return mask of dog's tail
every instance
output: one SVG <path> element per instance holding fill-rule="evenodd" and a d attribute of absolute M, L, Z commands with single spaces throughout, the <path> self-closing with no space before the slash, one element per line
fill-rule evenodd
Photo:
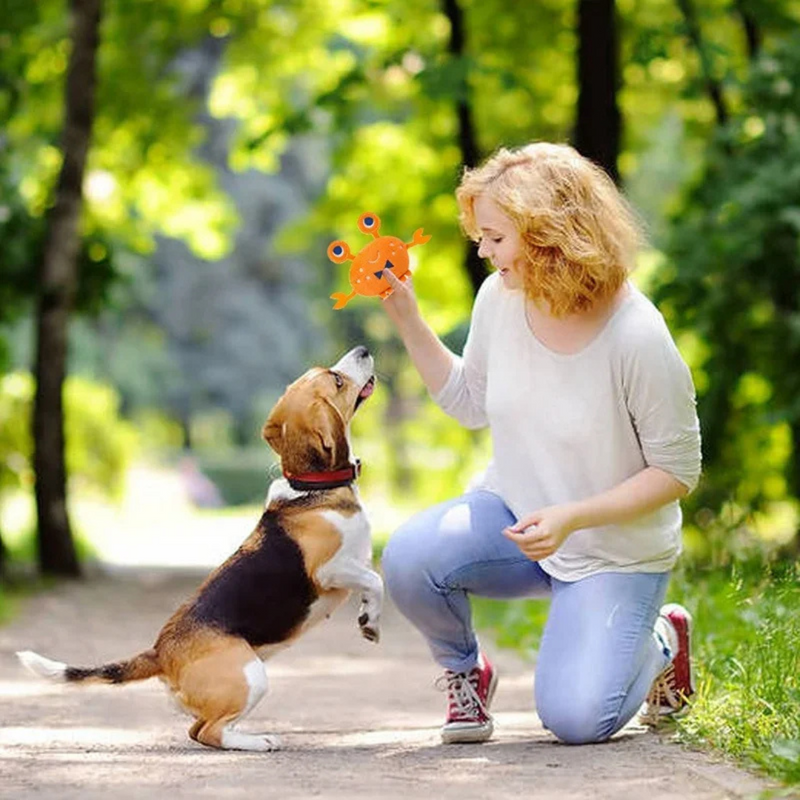
<path fill-rule="evenodd" d="M 68 682 L 66 683 L 93 681 L 116 684 L 147 679 L 161 674 L 162 670 L 156 651 L 152 649 L 143 652 L 127 660 L 108 663 L 97 667 L 89 668 L 75 667 L 46 658 L 31 651 L 20 651 L 15 654 L 27 669 L 38 676 L 57 682 Z"/>

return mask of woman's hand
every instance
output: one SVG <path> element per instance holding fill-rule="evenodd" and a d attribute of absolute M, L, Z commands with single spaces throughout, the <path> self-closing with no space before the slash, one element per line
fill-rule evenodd
<path fill-rule="evenodd" d="M 405 281 L 400 280 L 388 269 L 384 271 L 384 276 L 392 289 L 392 293 L 383 300 L 383 305 L 388 315 L 396 325 L 400 326 L 404 321 L 419 318 L 419 310 L 412 283 L 411 272 L 406 273 Z"/>
<path fill-rule="evenodd" d="M 573 531 L 577 529 L 576 509 L 573 505 L 565 504 L 545 508 L 526 516 L 502 531 L 505 536 L 518 545 L 523 554 L 533 561 L 539 561 L 553 554 Z"/>

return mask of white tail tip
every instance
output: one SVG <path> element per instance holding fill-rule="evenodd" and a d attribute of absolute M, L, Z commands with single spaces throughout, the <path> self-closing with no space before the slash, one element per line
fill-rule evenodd
<path fill-rule="evenodd" d="M 38 676 L 56 681 L 61 680 L 63 682 L 67 665 L 63 663 L 48 659 L 31 651 L 18 651 L 16 654 L 20 661 L 29 671 Z"/>

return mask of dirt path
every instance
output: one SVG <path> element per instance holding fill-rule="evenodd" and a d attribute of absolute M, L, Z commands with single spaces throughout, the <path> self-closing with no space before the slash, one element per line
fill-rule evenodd
<path fill-rule="evenodd" d="M 501 679 L 494 706 L 497 724 L 495 738 L 486 745 L 441 746 L 437 737 L 445 698 L 432 687 L 437 673 L 419 636 L 389 607 L 380 646 L 371 645 L 359 637 L 352 603 L 292 648 L 269 662 L 270 694 L 243 725 L 245 730 L 278 732 L 285 746 L 278 753 L 256 754 L 210 751 L 186 739 L 188 720 L 169 702 L 158 680 L 121 687 L 68 687 L 47 685 L 28 678 L 16 662 L 14 651 L 29 648 L 69 663 L 90 664 L 125 656 L 149 646 L 167 615 L 199 580 L 196 573 L 143 569 L 113 572 L 80 584 L 63 586 L 27 601 L 16 621 L 0 630 L 0 798 L 78 798 L 209 797 L 344 798 L 489 800 L 535 796 L 539 798 L 630 798 L 700 800 L 755 796 L 766 785 L 752 776 L 632 727 L 605 745 L 574 747 L 560 745 L 542 728 L 532 710 L 531 665 L 484 642 L 500 669 Z"/>

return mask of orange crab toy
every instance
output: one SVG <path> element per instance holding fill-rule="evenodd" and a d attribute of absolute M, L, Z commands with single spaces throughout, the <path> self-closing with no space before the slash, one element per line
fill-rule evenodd
<path fill-rule="evenodd" d="M 330 260 L 337 264 L 352 261 L 349 274 L 350 283 L 353 290 L 350 294 L 334 293 L 330 298 L 336 300 L 333 309 L 342 309 L 355 295 L 373 296 L 378 295 L 383 298 L 389 295 L 392 290 L 383 274 L 385 270 L 392 270 L 393 274 L 401 280 L 405 280 L 409 272 L 408 248 L 426 243 L 431 237 L 420 228 L 413 234 L 412 241 L 406 244 L 399 238 L 392 236 L 379 236 L 380 220 L 376 214 L 366 212 L 359 217 L 358 226 L 362 233 L 373 235 L 373 241 L 364 247 L 357 255 L 353 256 L 346 242 L 339 240 L 332 242 L 326 251 Z"/>

